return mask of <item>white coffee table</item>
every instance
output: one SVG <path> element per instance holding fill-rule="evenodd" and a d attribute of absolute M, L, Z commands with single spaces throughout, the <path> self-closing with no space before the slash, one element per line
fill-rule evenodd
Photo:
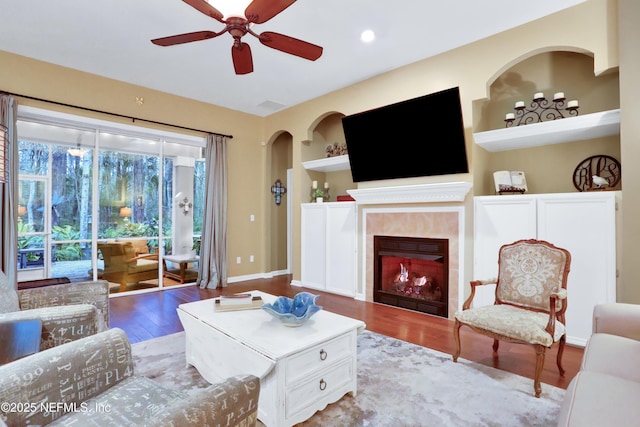
<path fill-rule="evenodd" d="M 297 327 L 287 327 L 262 309 L 218 312 L 214 308 L 214 298 L 180 305 L 177 310 L 186 334 L 186 363 L 193 365 L 207 381 L 214 383 L 232 375 L 253 374 L 261 379 L 261 390 L 259 400 L 258 419 L 267 426 L 290 426 L 308 419 L 317 411 L 338 400 L 347 393 L 356 394 L 357 390 L 357 334 L 365 328 L 365 322 L 322 310 L 309 319 L 304 325 Z M 265 302 L 272 302 L 277 297 L 260 291 L 250 291 L 254 295 L 260 295 Z M 321 297 L 317 302 L 322 306 Z"/>

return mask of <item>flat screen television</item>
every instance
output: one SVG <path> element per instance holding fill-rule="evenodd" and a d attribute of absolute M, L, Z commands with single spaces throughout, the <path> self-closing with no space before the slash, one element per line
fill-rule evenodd
<path fill-rule="evenodd" d="M 468 167 L 459 89 L 456 87 L 431 94 L 343 117 L 342 122 L 353 180 L 356 182 L 464 173 L 468 173 Z"/>

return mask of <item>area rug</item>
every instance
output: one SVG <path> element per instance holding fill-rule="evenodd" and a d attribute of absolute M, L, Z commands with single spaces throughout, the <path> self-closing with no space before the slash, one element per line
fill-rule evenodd
<path fill-rule="evenodd" d="M 356 398 L 348 395 L 316 414 L 299 426 L 349 426 L 393 427 L 488 426 L 554 426 L 565 390 L 546 384 L 542 384 L 542 397 L 533 397 L 533 380 L 461 359 L 454 363 L 450 355 L 365 330 L 358 337 L 358 390 Z M 166 385 L 193 393 L 209 385 L 199 374 L 195 368 L 186 366 L 184 351 L 184 332 L 182 332 L 132 345 L 136 374 L 152 378 Z"/>

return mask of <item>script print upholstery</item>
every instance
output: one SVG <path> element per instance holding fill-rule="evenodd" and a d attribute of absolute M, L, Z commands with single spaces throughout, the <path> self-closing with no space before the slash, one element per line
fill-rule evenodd
<path fill-rule="evenodd" d="M 135 375 L 130 344 L 124 331 L 116 327 L 107 331 L 44 351 L 0 367 L 0 402 L 10 405 L 0 407 L 0 420 L 11 426 L 33 425 L 74 426 L 98 425 L 103 427 L 140 426 L 228 426 L 246 427 L 256 425 L 260 382 L 257 377 L 250 375 L 232 377 L 190 395 L 184 392 L 166 387 L 148 378 Z M 5 411 L 11 404 L 36 403 L 33 411 Z M 53 410 L 36 406 L 41 402 L 57 405 Z"/>
<path fill-rule="evenodd" d="M 15 290 L 6 279 L 5 274 L 0 272 L 0 289 L 14 301 L 5 308 L 10 311 L 0 310 L 0 321 L 7 321 L 37 319 L 42 321 L 41 351 L 72 341 L 104 331 L 109 327 L 109 294 L 108 281 L 92 281 L 58 284 L 44 287 Z"/>

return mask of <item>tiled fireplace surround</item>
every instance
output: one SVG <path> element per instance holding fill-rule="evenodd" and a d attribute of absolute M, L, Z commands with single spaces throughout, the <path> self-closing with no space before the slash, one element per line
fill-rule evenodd
<path fill-rule="evenodd" d="M 450 320 L 459 308 L 459 299 L 463 294 L 462 275 L 459 269 L 464 262 L 464 231 L 465 213 L 463 204 L 465 196 L 471 190 L 471 184 L 463 181 L 454 183 L 432 184 L 367 189 L 349 190 L 349 194 L 353 196 L 360 208 L 358 221 L 361 225 L 362 239 L 359 243 L 361 262 L 361 270 L 358 274 L 360 281 L 358 297 L 373 302 L 374 274 L 373 270 L 374 258 L 373 239 L 374 235 L 437 238 L 449 239 L 449 292 L 448 311 Z"/>

